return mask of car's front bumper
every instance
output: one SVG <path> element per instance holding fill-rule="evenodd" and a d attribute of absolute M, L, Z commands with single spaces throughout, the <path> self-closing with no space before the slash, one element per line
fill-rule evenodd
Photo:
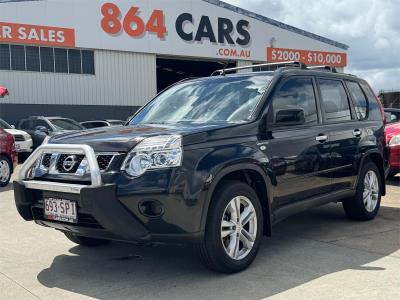
<path fill-rule="evenodd" d="M 14 181 L 14 191 L 16 207 L 21 216 L 28 221 L 34 221 L 40 225 L 50 227 L 65 232 L 70 232 L 78 235 L 90 237 L 133 242 L 195 242 L 202 238 L 203 234 L 199 232 L 187 232 L 173 228 L 173 224 L 168 224 L 171 228 L 163 230 L 155 230 L 151 223 L 157 222 L 164 223 L 163 219 L 151 218 L 145 218 L 143 215 L 138 217 L 139 212 L 136 210 L 131 210 L 118 198 L 115 185 L 109 184 L 98 187 L 85 187 L 80 189 L 80 193 L 68 193 L 56 191 L 49 191 L 27 188 L 23 181 Z M 74 224 L 70 223 L 45 220 L 43 212 L 43 198 L 59 198 L 77 202 L 78 218 L 78 223 Z M 136 202 L 133 206 L 138 206 L 135 197 L 129 200 Z M 149 222 L 142 222 L 145 220 Z"/>
<path fill-rule="evenodd" d="M 19 153 L 28 153 L 32 152 L 33 148 L 33 143 L 32 139 L 30 139 L 23 141 L 19 141 L 15 142 L 16 151 Z"/>
<path fill-rule="evenodd" d="M 195 241 L 202 238 L 204 231 L 201 224 L 204 200 L 204 192 L 192 193 L 179 179 L 175 185 L 174 179 L 186 177 L 184 173 L 177 171 L 174 176 L 171 169 L 162 172 L 150 171 L 136 179 L 129 178 L 117 172 L 107 175 L 101 174 L 95 154 L 92 148 L 86 145 L 58 145 L 46 144 L 38 148 L 21 167 L 18 178 L 14 182 L 14 194 L 17 208 L 22 217 L 26 220 L 34 220 L 39 224 L 85 236 L 130 241 L 170 241 L 174 242 Z M 85 155 L 90 169 L 90 183 L 73 180 L 44 178 L 40 176 L 36 177 L 36 171 L 32 171 L 38 160 L 46 153 L 64 153 L 70 155 Z M 78 224 L 72 224 L 47 220 L 43 217 L 43 201 L 47 198 L 55 198 L 76 201 L 78 213 Z M 35 180 L 31 178 L 34 173 Z"/>

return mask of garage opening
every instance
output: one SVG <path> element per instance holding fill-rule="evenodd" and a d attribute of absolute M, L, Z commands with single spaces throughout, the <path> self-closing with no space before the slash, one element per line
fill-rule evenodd
<path fill-rule="evenodd" d="M 157 66 L 157 91 L 159 92 L 171 85 L 183 79 L 194 77 L 201 77 L 210 76 L 212 72 L 218 69 L 224 68 L 225 65 L 228 68 L 236 66 L 236 62 L 229 62 L 225 61 L 217 62 L 213 61 L 191 60 L 172 59 L 164 58 L 157 58 L 156 62 Z"/>

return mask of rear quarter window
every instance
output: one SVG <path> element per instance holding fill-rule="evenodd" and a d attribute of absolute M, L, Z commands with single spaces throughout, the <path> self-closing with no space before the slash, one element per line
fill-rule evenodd
<path fill-rule="evenodd" d="M 358 119 L 361 120 L 366 118 L 368 113 L 368 101 L 366 96 L 358 83 L 353 81 L 346 81 L 346 84 L 352 97 L 353 103 L 357 116 Z"/>
<path fill-rule="evenodd" d="M 381 121 L 382 117 L 380 109 L 376 95 L 375 95 L 370 87 L 367 83 L 362 81 L 360 84 L 364 92 L 368 99 L 369 105 L 369 110 L 368 119 L 370 120 Z"/>

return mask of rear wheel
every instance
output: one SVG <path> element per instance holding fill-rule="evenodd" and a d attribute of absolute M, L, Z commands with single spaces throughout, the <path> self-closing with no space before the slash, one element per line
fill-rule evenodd
<path fill-rule="evenodd" d="M 70 233 L 64 232 L 65 236 L 71 241 L 75 243 L 83 246 L 90 247 L 98 246 L 110 243 L 111 241 L 108 240 L 91 238 L 81 236 Z"/>
<path fill-rule="evenodd" d="M 371 162 L 367 162 L 363 167 L 360 173 L 359 178 L 356 194 L 354 198 L 348 199 L 342 203 L 346 214 L 349 218 L 359 220 L 370 220 L 376 217 L 380 207 L 381 195 L 381 179 L 379 171 L 375 164 Z"/>
<path fill-rule="evenodd" d="M 241 271 L 248 267 L 256 257 L 260 244 L 263 227 L 263 222 L 262 209 L 258 197 L 251 187 L 241 182 L 231 181 L 225 181 L 214 194 L 209 210 L 204 241 L 199 247 L 199 252 L 202 262 L 209 268 L 215 271 L 227 273 L 232 273 Z"/>
<path fill-rule="evenodd" d="M 0 155 L 0 187 L 4 187 L 7 186 L 11 178 L 12 170 L 12 166 L 10 161 L 6 156 L 2 155 Z"/>

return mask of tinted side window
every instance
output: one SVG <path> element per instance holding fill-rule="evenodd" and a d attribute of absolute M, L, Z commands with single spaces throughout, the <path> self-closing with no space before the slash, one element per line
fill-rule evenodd
<path fill-rule="evenodd" d="M 327 123 L 332 123 L 351 120 L 351 113 L 348 98 L 344 87 L 341 81 L 336 80 L 324 79 L 318 79 L 319 84 L 322 98 L 323 105 L 323 109 L 325 112 L 325 118 Z"/>
<path fill-rule="evenodd" d="M 361 82 L 361 86 L 366 95 L 368 99 L 369 105 L 369 110 L 368 119 L 373 120 L 382 120 L 382 117 L 379 105 L 377 101 L 379 101 L 369 86 L 369 85 L 364 82 Z"/>
<path fill-rule="evenodd" d="M 354 105 L 358 119 L 365 119 L 367 115 L 368 106 L 368 102 L 367 99 L 360 86 L 357 82 L 349 81 L 346 82 L 346 83 L 350 93 L 354 102 Z"/>
<path fill-rule="evenodd" d="M 298 122 L 293 122 L 293 125 L 298 125 L 305 124 L 312 125 L 318 123 L 318 118 L 315 93 L 312 78 L 293 78 L 284 83 L 282 87 L 275 94 L 272 101 L 272 117 L 276 126 L 285 125 L 290 125 L 290 119 L 296 119 L 298 116 Z M 287 117 L 285 121 L 285 113 Z M 301 116 L 299 116 L 299 112 Z"/>

